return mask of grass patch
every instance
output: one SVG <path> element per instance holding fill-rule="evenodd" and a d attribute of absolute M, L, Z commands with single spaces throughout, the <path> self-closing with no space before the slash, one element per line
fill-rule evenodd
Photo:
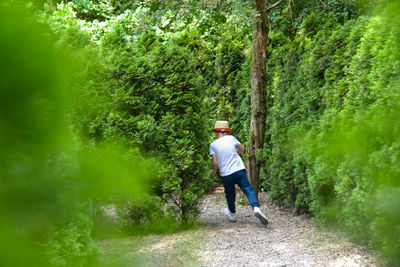
<path fill-rule="evenodd" d="M 95 244 L 98 246 L 101 253 L 100 260 L 104 266 L 175 266 L 188 265 L 192 266 L 197 264 L 199 257 L 199 253 L 201 246 L 204 242 L 204 235 L 200 229 L 194 229 L 175 233 L 159 235 L 135 236 L 98 240 L 95 240 Z"/>

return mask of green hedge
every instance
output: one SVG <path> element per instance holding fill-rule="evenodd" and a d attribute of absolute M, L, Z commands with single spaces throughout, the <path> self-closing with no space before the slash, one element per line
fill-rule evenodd
<path fill-rule="evenodd" d="M 343 23 L 329 12 L 322 17 L 317 12 L 312 12 L 303 19 L 296 36 L 288 36 L 277 30 L 272 30 L 268 63 L 268 90 L 270 94 L 266 144 L 261 162 L 263 166 L 262 185 L 269 193 L 272 200 L 279 204 L 294 207 L 297 213 L 310 211 L 323 222 L 347 230 L 355 238 L 383 251 L 391 262 L 398 263 L 400 258 L 398 241 L 400 237 L 399 225 L 400 215 L 396 206 L 400 199 L 399 174 L 399 102 L 399 59 L 395 57 L 398 31 L 381 16 L 368 17 L 364 16 L 349 20 Z"/>

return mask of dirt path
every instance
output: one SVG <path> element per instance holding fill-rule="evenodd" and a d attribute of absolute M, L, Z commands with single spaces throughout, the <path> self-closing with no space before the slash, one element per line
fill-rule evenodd
<path fill-rule="evenodd" d="M 222 211 L 226 204 L 221 187 L 212 194 L 206 196 L 201 206 L 200 220 L 203 224 L 199 229 L 164 235 L 155 235 L 140 237 L 131 237 L 98 241 L 97 244 L 101 250 L 105 261 L 112 258 L 111 266 L 252 266 L 379 266 L 383 266 L 371 252 L 360 246 L 353 244 L 336 234 L 316 229 L 312 224 L 311 220 L 305 216 L 292 216 L 289 212 L 282 210 L 268 202 L 265 194 L 260 194 L 260 202 L 262 210 L 267 214 L 270 222 L 267 226 L 262 226 L 258 219 L 253 216 L 250 206 L 246 205 L 237 207 L 237 222 L 229 222 Z"/>
<path fill-rule="evenodd" d="M 289 213 L 278 208 L 267 201 L 265 193 L 260 195 L 260 202 L 262 210 L 266 213 L 270 223 L 266 226 L 262 226 L 260 222 L 253 216 L 250 206 L 238 206 L 236 214 L 238 222 L 229 222 L 221 210 L 226 206 L 223 194 L 217 194 L 209 195 L 204 201 L 200 218 L 207 226 L 207 240 L 200 251 L 199 260 L 201 266 L 377 266 L 381 265 L 373 255 L 363 247 L 353 244 L 336 234 L 318 231 L 312 224 L 311 220 L 304 216 L 293 216 Z"/>

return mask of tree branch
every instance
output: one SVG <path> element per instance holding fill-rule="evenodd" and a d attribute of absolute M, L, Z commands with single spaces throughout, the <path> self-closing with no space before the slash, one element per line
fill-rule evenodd
<path fill-rule="evenodd" d="M 275 8 L 280 5 L 283 1 L 284 0 L 280 0 L 278 1 L 274 4 L 271 6 L 267 8 L 267 12 L 268 12 L 274 8 Z"/>
<path fill-rule="evenodd" d="M 176 206 L 180 209 L 181 209 L 181 206 L 177 200 L 173 197 L 171 197 L 172 200 Z"/>

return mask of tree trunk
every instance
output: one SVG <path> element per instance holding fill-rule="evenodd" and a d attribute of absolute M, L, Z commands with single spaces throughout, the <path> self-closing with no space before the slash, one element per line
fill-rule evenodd
<path fill-rule="evenodd" d="M 256 8 L 256 14 L 254 20 L 252 46 L 252 68 L 251 91 L 251 121 L 249 135 L 249 143 L 247 149 L 247 169 L 250 182 L 253 186 L 255 192 L 258 196 L 259 186 L 259 176 L 260 166 L 257 162 L 257 150 L 263 148 L 265 135 L 266 107 L 266 57 L 267 49 L 268 27 L 268 22 L 266 2 L 265 0 L 255 0 Z"/>

